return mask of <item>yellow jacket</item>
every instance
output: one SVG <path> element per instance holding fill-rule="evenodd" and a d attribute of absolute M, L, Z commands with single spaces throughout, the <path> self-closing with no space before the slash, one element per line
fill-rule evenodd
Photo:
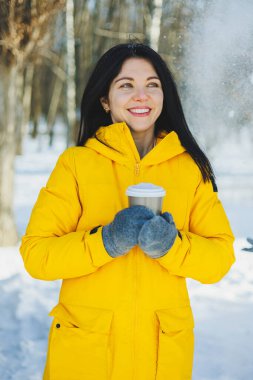
<path fill-rule="evenodd" d="M 44 380 L 182 380 L 191 379 L 193 348 L 193 319 L 185 279 L 189 277 L 204 283 L 218 282 L 227 272 L 234 261 L 232 232 L 222 206 L 210 182 L 204 183 L 199 169 L 190 156 L 181 145 L 175 132 L 162 135 L 158 140 L 156 147 L 141 160 L 129 129 L 124 122 L 99 128 L 95 138 L 89 139 L 85 147 L 71 147 L 61 155 L 45 187 L 41 191 L 34 207 L 26 233 L 22 240 L 21 251 L 26 269 L 33 277 L 44 280 L 63 279 L 59 302 L 49 315 L 54 316 L 49 339 L 49 349 Z M 103 245 L 101 232 L 102 226 L 112 221 L 117 212 L 129 206 L 125 191 L 128 186 L 140 182 L 150 182 L 167 189 L 162 209 L 171 213 L 183 239 L 177 237 L 173 246 L 166 255 L 158 259 L 149 259 L 137 245 L 124 256 L 114 259 L 108 255 Z"/>

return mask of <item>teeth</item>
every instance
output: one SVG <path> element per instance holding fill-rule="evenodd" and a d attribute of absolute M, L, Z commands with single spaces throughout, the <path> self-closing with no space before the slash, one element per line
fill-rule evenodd
<path fill-rule="evenodd" d="M 140 114 L 149 112 L 149 109 L 131 109 L 131 112 Z"/>

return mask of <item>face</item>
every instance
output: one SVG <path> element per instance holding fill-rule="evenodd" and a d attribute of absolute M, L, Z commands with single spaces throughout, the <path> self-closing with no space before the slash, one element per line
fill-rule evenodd
<path fill-rule="evenodd" d="M 150 62 L 142 58 L 128 58 L 123 64 L 120 73 L 115 77 L 110 86 L 109 91 L 108 98 L 101 99 L 102 106 L 106 109 L 109 108 L 112 120 L 114 123 L 124 121 L 134 133 L 139 133 L 154 130 L 155 122 L 161 113 L 163 105 L 163 93 L 160 80 L 154 68 Z"/>

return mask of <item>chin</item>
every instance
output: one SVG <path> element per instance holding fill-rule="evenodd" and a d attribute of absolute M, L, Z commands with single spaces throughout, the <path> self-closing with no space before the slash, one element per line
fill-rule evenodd
<path fill-rule="evenodd" d="M 134 123 L 136 124 L 133 126 L 127 123 L 127 124 L 129 127 L 130 128 L 134 131 L 139 132 L 144 131 L 142 132 L 147 131 L 154 129 L 154 125 L 138 125 L 138 123 Z"/>

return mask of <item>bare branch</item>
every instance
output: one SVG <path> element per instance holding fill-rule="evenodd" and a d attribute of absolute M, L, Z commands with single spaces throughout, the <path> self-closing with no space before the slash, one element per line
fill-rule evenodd
<path fill-rule="evenodd" d="M 129 40 L 130 36 L 133 35 L 138 39 L 142 39 L 146 37 L 145 36 L 143 33 L 136 33 L 134 32 L 130 33 L 115 31 L 105 29 L 97 28 L 96 27 L 95 34 L 96 34 L 103 37 L 114 38 L 116 39 Z"/>

